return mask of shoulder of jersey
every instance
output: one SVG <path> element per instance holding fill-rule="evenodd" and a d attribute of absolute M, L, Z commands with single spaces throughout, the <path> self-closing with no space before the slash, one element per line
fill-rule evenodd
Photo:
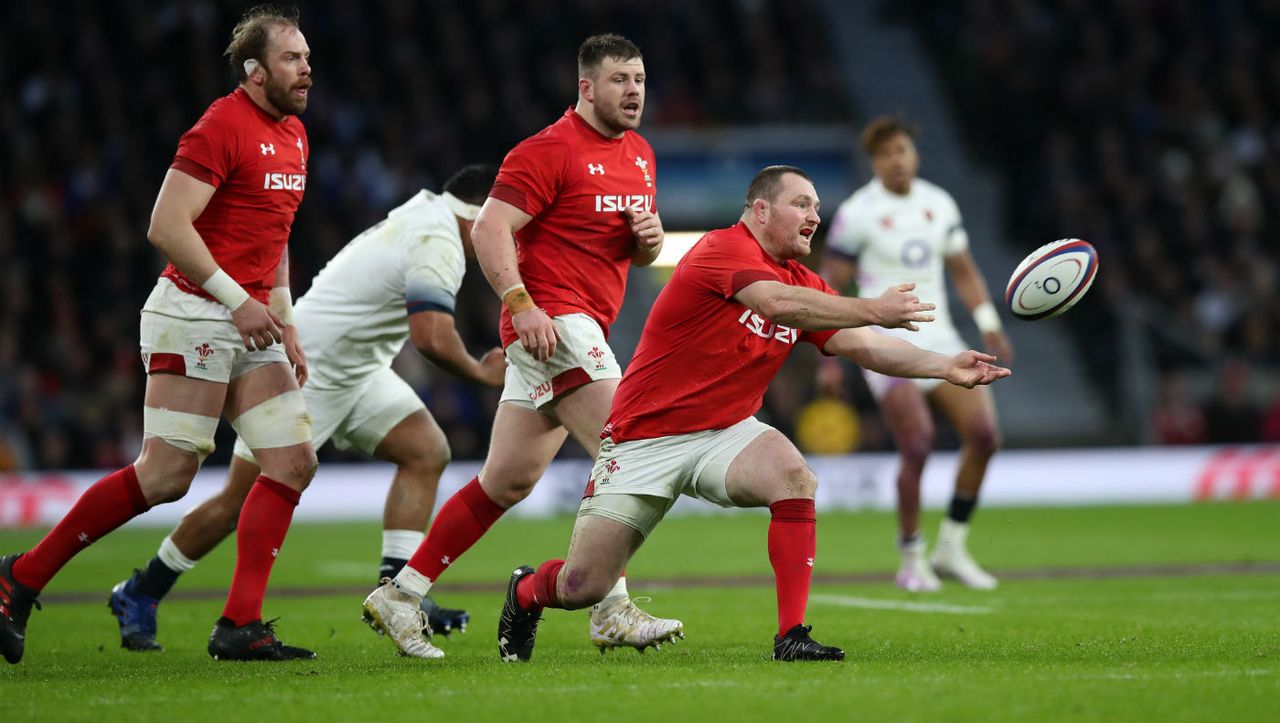
<path fill-rule="evenodd" d="M 915 182 L 927 194 L 931 196 L 942 198 L 949 202 L 954 202 L 951 195 L 948 191 L 937 184 L 922 178 L 917 178 Z"/>
<path fill-rule="evenodd" d="M 874 184 L 869 183 L 854 191 L 850 196 L 841 203 L 838 209 L 839 212 L 846 212 L 855 211 L 874 202 L 876 196 Z"/>

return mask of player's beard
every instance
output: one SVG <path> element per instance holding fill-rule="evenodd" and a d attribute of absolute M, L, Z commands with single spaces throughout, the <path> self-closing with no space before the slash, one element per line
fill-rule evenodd
<path fill-rule="evenodd" d="M 598 106 L 596 113 L 599 120 L 611 131 L 615 134 L 620 134 L 629 130 L 635 131 L 639 126 L 643 113 L 643 105 L 641 105 L 639 114 L 633 119 L 624 115 L 620 104 L 603 113 Z"/>
<path fill-rule="evenodd" d="M 299 98 L 292 95 L 292 89 L 302 87 L 310 87 L 310 80 L 300 81 L 289 88 L 275 81 L 274 77 L 268 70 L 263 88 L 267 99 L 277 110 L 286 115 L 298 115 L 306 111 L 307 97 Z"/>

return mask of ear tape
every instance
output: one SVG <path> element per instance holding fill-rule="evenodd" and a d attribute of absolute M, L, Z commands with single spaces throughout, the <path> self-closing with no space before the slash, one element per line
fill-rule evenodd
<path fill-rule="evenodd" d="M 253 75 L 254 71 L 260 66 L 256 59 L 251 58 L 244 61 L 243 66 L 245 72 L 247 76 Z"/>

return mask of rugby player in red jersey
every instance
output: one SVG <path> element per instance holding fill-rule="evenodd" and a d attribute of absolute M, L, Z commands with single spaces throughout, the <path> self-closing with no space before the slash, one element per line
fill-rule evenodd
<path fill-rule="evenodd" d="M 914 323 L 932 320 L 933 305 L 919 303 L 908 284 L 892 288 L 876 299 L 843 298 L 796 260 L 810 253 L 810 240 L 819 223 L 817 191 L 802 170 L 787 166 L 771 166 L 758 173 L 748 188 L 744 213 L 737 225 L 706 234 L 682 260 L 652 307 L 635 355 L 616 393 L 584 501 L 580 508 L 566 560 L 549 560 L 536 569 L 522 566 L 513 573 L 498 628 L 499 651 L 503 661 L 530 660 L 543 607 L 575 609 L 595 604 L 605 596 L 629 560 L 681 493 L 727 507 L 769 507 L 772 514 L 767 547 L 775 573 L 779 626 L 772 653 L 775 660 L 842 660 L 843 650 L 813 641 L 804 620 L 816 548 L 815 477 L 794 445 L 782 434 L 754 418 L 766 388 L 798 341 L 811 342 L 825 353 L 845 356 L 868 368 L 901 377 L 932 377 L 970 388 L 1009 375 L 1009 370 L 991 364 L 996 358 L 969 350 L 948 358 L 859 326 L 916 328 Z"/>
<path fill-rule="evenodd" d="M 417 552 L 391 583 L 377 588 L 365 602 L 366 611 L 398 644 L 402 652 L 414 647 L 420 633 L 410 616 L 433 583 L 509 509 L 528 495 L 570 433 L 594 458 L 621 370 L 605 338 L 622 304 L 629 267 L 652 264 L 665 238 L 655 204 L 656 164 L 650 144 L 636 132 L 643 114 L 646 76 L 640 50 L 618 35 L 596 35 L 583 42 L 578 53 L 578 100 L 560 119 L 509 152 L 472 232 L 476 253 L 487 279 L 504 301 L 500 331 L 509 364 L 505 386 L 493 425 L 489 453 L 480 473 L 442 506 Z M 650 616 L 632 603 L 623 577 L 614 576 L 616 583 L 591 614 L 591 640 L 603 649 L 624 645 L 642 649 L 682 635 L 682 622 Z"/>
<path fill-rule="evenodd" d="M 299 389 L 308 371 L 292 320 L 285 245 L 306 184 L 307 135 L 296 116 L 305 110 L 311 81 L 310 52 L 295 15 L 262 5 L 247 12 L 234 30 L 226 53 L 240 87 L 214 102 L 182 138 L 158 195 L 147 237 L 170 261 L 142 310 L 140 330 L 141 355 L 147 375 L 142 452 L 134 463 L 99 480 L 82 495 L 67 514 L 32 550 L 0 558 L 0 651 L 9 663 L 18 663 L 24 652 L 26 621 L 40 591 L 74 555 L 150 507 L 183 497 L 204 458 L 213 450 L 218 418 L 224 414 L 255 454 L 262 471 L 244 503 L 237 530 L 237 563 L 226 605 L 207 646 L 214 659 L 278 660 L 315 657 L 312 652 L 284 645 L 262 619 L 261 608 L 271 567 L 283 542 L 295 505 L 316 468 L 309 418 Z"/>

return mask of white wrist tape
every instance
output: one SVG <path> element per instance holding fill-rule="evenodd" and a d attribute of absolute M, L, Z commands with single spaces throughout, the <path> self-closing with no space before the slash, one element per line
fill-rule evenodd
<path fill-rule="evenodd" d="M 250 298 L 248 293 L 233 279 L 224 271 L 220 267 L 202 284 L 202 288 L 230 310 L 234 310 Z"/>
<path fill-rule="evenodd" d="M 977 327 L 981 333 L 997 332 L 1002 330 L 1002 323 L 999 315 L 993 304 L 989 300 L 979 305 L 973 309 L 972 314 L 973 319 Z"/>
<path fill-rule="evenodd" d="M 269 309 L 278 316 L 285 326 L 289 326 L 294 325 L 293 307 L 291 297 L 291 290 L 287 287 L 273 287 L 269 294 Z"/>

